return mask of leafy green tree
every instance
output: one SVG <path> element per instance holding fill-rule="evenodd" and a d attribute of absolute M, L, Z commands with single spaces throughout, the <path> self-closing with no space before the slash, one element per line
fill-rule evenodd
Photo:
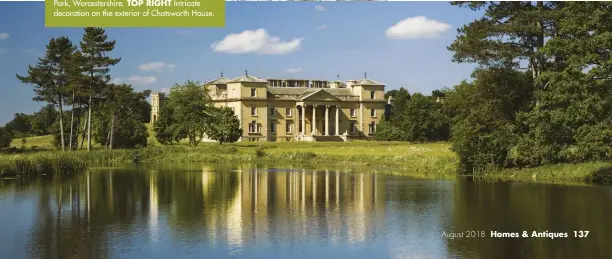
<path fill-rule="evenodd" d="M 47 105 L 43 107 L 39 111 L 33 114 L 31 122 L 32 126 L 32 133 L 39 136 L 42 135 L 47 135 L 51 133 L 51 128 L 52 126 L 58 118 L 58 114 L 53 105 Z"/>
<path fill-rule="evenodd" d="M 458 155 L 460 164 L 458 169 L 462 173 L 476 173 L 491 169 L 499 168 L 512 165 L 511 153 L 520 132 L 514 123 L 518 113 L 529 108 L 532 80 L 529 74 L 508 69 L 482 69 L 473 72 L 474 82 L 470 83 L 464 81 L 446 93 L 446 100 L 442 109 L 443 113 L 450 118 L 451 125 L 451 140 L 452 148 Z"/>
<path fill-rule="evenodd" d="M 166 145 L 171 144 L 174 142 L 180 142 L 180 140 L 187 137 L 186 131 L 181 129 L 178 125 L 174 123 L 173 114 L 172 115 L 173 109 L 170 105 L 172 104 L 167 97 L 165 102 L 161 105 L 158 118 L 154 125 L 154 129 L 156 140 L 160 143 Z"/>
<path fill-rule="evenodd" d="M 612 139 L 612 111 L 612 89 L 610 81 L 612 77 L 612 60 L 610 54 L 612 50 L 612 26 L 609 21 L 612 16 L 612 4 L 608 2 L 596 2 L 582 3 L 566 2 L 561 10 L 562 14 L 556 24 L 558 37 L 554 37 L 547 41 L 544 50 L 545 55 L 553 58 L 558 64 L 541 74 L 541 81 L 546 82 L 545 87 L 535 93 L 539 104 L 532 111 L 521 114 L 520 125 L 526 131 L 516 149 L 516 159 L 520 164 L 532 166 L 560 162 L 576 162 L 612 159 L 612 148 L 609 144 Z"/>
<path fill-rule="evenodd" d="M 80 45 L 84 60 L 84 66 L 85 82 L 88 86 L 87 92 L 88 98 L 87 139 L 87 150 L 91 150 L 91 135 L 92 109 L 96 98 L 99 98 L 104 88 L 110 80 L 109 70 L 111 66 L 120 62 L 121 58 L 112 58 L 108 56 L 108 52 L 113 51 L 116 41 L 108 41 L 106 33 L 103 28 L 88 27 L 84 29 L 84 34 Z"/>
<path fill-rule="evenodd" d="M 211 139 L 218 141 L 220 144 L 236 142 L 242 135 L 242 130 L 240 126 L 240 121 L 231 108 L 225 107 L 215 108 L 213 110 L 214 117 L 213 115 L 214 120 L 206 132 L 206 135 Z"/>
<path fill-rule="evenodd" d="M 406 136 L 408 141 L 416 141 L 418 142 L 448 140 L 448 123 L 447 119 L 443 114 L 440 106 L 434 99 L 419 93 L 411 95 L 410 101 L 408 101 L 401 114 L 403 120 L 400 122 L 400 126 L 407 135 Z"/>
<path fill-rule="evenodd" d="M 3 127 L 0 127 L 0 149 L 9 147 L 12 141 L 12 135 L 10 132 L 10 131 Z"/>
<path fill-rule="evenodd" d="M 5 126 L 6 129 L 11 131 L 14 136 L 18 137 L 22 137 L 29 136 L 32 129 L 31 118 L 32 117 L 23 113 L 16 113 L 14 116 L 13 120 L 9 121 Z"/>
<path fill-rule="evenodd" d="M 123 84 L 119 85 L 113 84 L 104 87 L 103 95 L 104 99 L 96 117 L 99 118 L 94 125 L 96 130 L 94 135 L 97 142 L 103 144 L 107 149 L 120 148 L 130 148 L 140 146 L 147 146 L 148 133 L 145 126 L 142 122 L 143 110 L 150 111 L 150 106 L 146 99 L 148 94 L 148 91 L 140 92 L 135 92 L 131 86 Z"/>
<path fill-rule="evenodd" d="M 140 116 L 142 119 L 141 123 L 150 123 L 151 113 L 152 108 L 149 102 L 143 102 L 145 103 L 138 102 L 139 106 L 134 108 L 141 112 Z M 148 89 L 141 92 L 141 95 L 147 98 L 151 95 L 151 90 Z"/>
<path fill-rule="evenodd" d="M 396 126 L 399 126 L 400 121 L 403 121 L 403 117 L 404 111 L 407 105 L 411 98 L 410 94 L 405 88 L 401 87 L 395 94 L 392 98 L 391 110 L 389 113 L 389 120 L 395 123 Z"/>
<path fill-rule="evenodd" d="M 431 96 L 436 98 L 439 97 L 445 97 L 445 92 L 441 90 L 435 89 L 437 90 L 433 90 Z"/>
<path fill-rule="evenodd" d="M 43 101 L 55 105 L 59 111 L 61 146 L 63 152 L 65 149 L 63 115 L 63 107 L 65 103 L 68 91 L 67 87 L 70 83 L 70 78 L 67 72 L 69 70 L 71 59 L 77 49 L 67 37 L 58 37 L 50 40 L 44 57 L 40 58 L 35 66 L 29 66 L 28 75 L 24 76 L 17 75 L 17 78 L 24 83 L 33 85 L 36 95 L 34 98 L 35 101 Z"/>
<path fill-rule="evenodd" d="M 167 101 L 173 109 L 172 115 L 175 128 L 172 132 L 186 132 L 190 145 L 195 146 L 199 144 L 210 126 L 214 123 L 213 116 L 213 104 L 207 89 L 197 82 L 192 81 L 188 81 L 182 85 L 177 84 L 171 88 L 170 93 L 171 98 Z"/>
<path fill-rule="evenodd" d="M 381 121 L 376 127 L 376 131 L 374 135 L 374 139 L 380 141 L 396 141 L 405 139 L 406 134 L 401 128 L 394 125 L 392 121 L 390 121 L 388 116 L 384 116 Z"/>
<path fill-rule="evenodd" d="M 384 96 L 386 100 L 387 99 L 390 97 L 393 97 L 394 98 L 398 91 L 399 90 L 394 89 L 393 90 L 387 91 Z"/>

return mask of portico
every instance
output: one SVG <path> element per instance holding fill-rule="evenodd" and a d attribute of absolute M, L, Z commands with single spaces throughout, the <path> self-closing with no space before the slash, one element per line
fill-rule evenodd
<path fill-rule="evenodd" d="M 299 111 L 299 132 L 301 137 L 328 136 L 340 136 L 343 132 L 340 127 L 340 118 L 341 108 L 339 103 L 310 103 L 298 102 L 297 104 Z"/>

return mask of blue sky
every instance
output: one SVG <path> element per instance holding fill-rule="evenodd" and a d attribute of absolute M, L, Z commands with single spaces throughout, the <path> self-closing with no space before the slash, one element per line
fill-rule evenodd
<path fill-rule="evenodd" d="M 226 27 L 219 28 L 107 28 L 108 37 L 117 41 L 116 48 L 112 55 L 123 60 L 110 71 L 117 82 L 131 83 L 137 90 L 160 90 L 187 80 L 204 81 L 217 78 L 221 71 L 229 78 L 242 75 L 247 68 L 250 74 L 264 78 L 275 77 L 325 79 L 332 80 L 339 74 L 341 80 L 360 79 L 366 71 L 369 78 L 387 84 L 387 90 L 404 87 L 411 91 L 429 94 L 432 90 L 457 84 L 463 79 L 468 79 L 474 66 L 470 64 L 456 64 L 451 61 L 452 53 L 445 48 L 456 38 L 456 29 L 477 18 L 479 13 L 453 6 L 446 2 L 227 2 L 226 7 Z M 44 2 L 0 2 L 0 122 L 0 126 L 9 121 L 16 112 L 31 113 L 38 110 L 43 104 L 31 100 L 34 94 L 31 86 L 20 83 L 14 74 L 25 74 L 29 65 L 35 63 L 51 37 L 68 36 L 77 44 L 83 33 L 83 28 L 44 28 Z"/>

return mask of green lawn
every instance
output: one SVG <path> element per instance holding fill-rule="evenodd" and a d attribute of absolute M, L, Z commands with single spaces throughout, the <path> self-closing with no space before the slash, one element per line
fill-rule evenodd
<path fill-rule="evenodd" d="M 40 136 L 30 137 L 26 138 L 26 148 L 31 148 L 32 146 L 36 146 L 40 148 L 46 149 L 50 149 L 53 148 L 53 136 L 51 135 L 43 135 L 45 136 Z M 11 143 L 11 147 L 16 147 L 18 148 L 22 147 L 22 139 L 14 139 Z"/>
<path fill-rule="evenodd" d="M 416 143 L 398 142 L 362 141 L 351 141 L 349 142 L 281 142 L 277 143 L 271 142 L 266 142 L 261 144 L 265 148 L 266 152 L 272 153 L 293 152 L 312 152 L 318 154 L 332 155 L 353 156 L 369 155 L 372 156 L 397 156 L 442 157 L 451 158 L 455 156 L 450 149 L 449 144 L 445 142 L 420 144 Z M 259 143 L 245 142 L 235 144 L 240 147 L 260 146 Z"/>

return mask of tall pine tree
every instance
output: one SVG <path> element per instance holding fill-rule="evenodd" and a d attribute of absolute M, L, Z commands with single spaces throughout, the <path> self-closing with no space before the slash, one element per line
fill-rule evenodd
<path fill-rule="evenodd" d="M 84 31 L 84 35 L 80 44 L 84 60 L 84 72 L 86 84 L 88 85 L 88 107 L 87 130 L 87 150 L 91 150 L 91 134 L 92 112 L 92 108 L 96 99 L 100 97 L 103 89 L 110 80 L 110 74 L 109 76 L 110 67 L 120 62 L 121 58 L 112 58 L 107 56 L 107 53 L 113 50 L 115 46 L 116 41 L 108 41 L 105 30 L 102 28 L 87 27 Z"/>
<path fill-rule="evenodd" d="M 65 146 L 63 120 L 63 108 L 69 91 L 68 87 L 71 83 L 69 73 L 76 50 L 76 46 L 66 37 L 52 38 L 47 46 L 46 54 L 33 66 L 29 66 L 28 73 L 26 76 L 17 75 L 17 78 L 24 83 L 33 85 L 36 95 L 32 100 L 46 102 L 55 106 L 59 111 L 60 143 L 62 151 L 65 151 Z"/>

